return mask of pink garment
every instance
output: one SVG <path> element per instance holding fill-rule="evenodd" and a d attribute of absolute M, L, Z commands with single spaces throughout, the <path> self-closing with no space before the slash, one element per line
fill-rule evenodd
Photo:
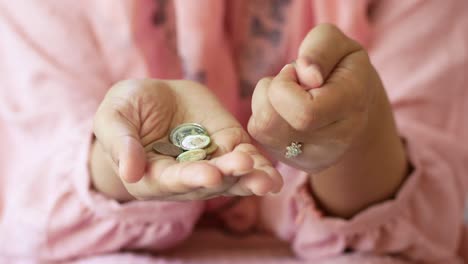
<path fill-rule="evenodd" d="M 405 1 L 372 1 L 322 0 L 268 1 L 277 9 L 266 9 L 263 1 L 178 0 L 170 1 L 73 1 L 69 0 L 29 1 L 0 0 L 0 263 L 76 260 L 77 263 L 296 263 L 394 263 L 463 263 L 461 255 L 466 257 L 468 232 L 463 222 L 463 209 L 468 188 L 468 123 L 463 115 L 467 113 L 468 25 L 468 1 L 409 0 Z M 243 240 L 231 239 L 227 250 L 216 251 L 217 240 L 210 235 L 203 236 L 207 244 L 199 250 L 185 251 L 183 246 L 164 252 L 190 237 L 195 224 L 207 206 L 202 202 L 133 202 L 121 204 L 91 190 L 87 164 L 92 130 L 92 117 L 107 89 L 116 81 L 132 77 L 189 78 L 205 82 L 235 115 L 245 123 L 249 115 L 249 96 L 256 81 L 261 77 L 274 74 L 285 64 L 294 59 L 301 40 L 313 25 L 325 21 L 335 23 L 349 35 L 368 47 L 372 61 L 382 78 L 393 106 L 400 133 L 407 143 L 407 152 L 414 169 L 395 199 L 368 208 L 349 221 L 322 215 L 305 189 L 305 174 L 280 164 L 278 168 L 284 176 L 286 185 L 280 195 L 266 197 L 262 200 L 261 217 L 276 235 L 290 244 L 294 254 L 288 251 L 282 256 L 274 256 L 285 245 L 267 245 L 272 251 L 261 256 L 239 258 L 236 252 L 242 252 Z M 270 239 L 251 244 L 250 250 L 259 250 Z M 151 256 L 133 251 L 158 252 Z"/>

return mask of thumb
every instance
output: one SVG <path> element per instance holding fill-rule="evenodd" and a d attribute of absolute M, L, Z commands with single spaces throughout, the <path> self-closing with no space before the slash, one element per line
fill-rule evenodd
<path fill-rule="evenodd" d="M 330 24 L 321 24 L 310 31 L 301 44 L 298 55 L 297 64 L 297 71 L 299 82 L 309 89 L 321 87 L 336 66 L 343 58 L 361 49 L 360 45 L 348 37 L 341 31 L 337 27 Z"/>
<path fill-rule="evenodd" d="M 299 57 L 296 61 L 295 65 L 297 69 L 297 77 L 301 85 L 305 86 L 306 90 L 313 88 L 319 88 L 323 84 L 324 80 L 319 67 L 317 64 L 311 63 L 309 59 L 305 57 Z"/>
<path fill-rule="evenodd" d="M 302 86 L 298 84 L 297 77 L 297 73 L 295 69 L 292 65 L 289 64 L 284 67 L 272 81 L 271 85 L 268 91 L 268 97 L 273 107 L 280 116 L 293 128 L 298 131 L 304 132 L 316 127 L 318 121 L 316 113 L 316 102 L 310 92 L 304 90 Z M 312 120 L 313 119 L 314 127 L 311 126 Z"/>
<path fill-rule="evenodd" d="M 109 154 L 112 160 L 118 166 L 118 175 L 124 180 L 129 183 L 133 183 L 138 181 L 144 176 L 146 165 L 146 154 L 139 137 L 139 128 L 134 125 L 123 113 L 129 111 L 122 111 L 126 106 L 121 104 L 117 105 L 104 100 L 96 113 L 94 121 L 94 132 L 98 141 L 102 145 L 104 150 Z"/>

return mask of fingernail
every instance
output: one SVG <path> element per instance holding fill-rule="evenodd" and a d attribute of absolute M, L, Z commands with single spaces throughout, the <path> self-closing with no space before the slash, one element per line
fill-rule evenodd
<path fill-rule="evenodd" d="M 318 87 L 322 85 L 323 83 L 323 79 L 322 75 L 318 66 L 314 64 L 308 65 L 305 72 L 307 76 L 311 76 L 311 80 L 313 80 L 310 84 L 313 88 Z"/>
<path fill-rule="evenodd" d="M 298 77 L 301 84 L 307 86 L 307 88 L 316 88 L 320 87 L 323 83 L 323 77 L 321 73 L 320 67 L 316 64 L 312 63 L 310 59 L 302 57 L 297 60 L 298 68 L 299 66 L 298 73 Z"/>

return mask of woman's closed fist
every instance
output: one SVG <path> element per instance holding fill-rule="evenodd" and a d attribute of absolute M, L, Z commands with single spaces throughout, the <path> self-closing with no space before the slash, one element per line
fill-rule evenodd
<path fill-rule="evenodd" d="M 345 36 L 341 31 L 332 25 L 325 24 L 316 27 L 309 33 L 301 45 L 296 63 L 286 65 L 276 77 L 263 79 L 258 83 L 253 96 L 252 105 L 253 114 L 249 122 L 248 129 L 251 135 L 258 141 L 277 159 L 308 172 L 315 173 L 333 165 L 346 153 L 350 153 L 361 146 L 365 140 L 369 140 L 376 123 L 380 122 L 377 118 L 392 114 L 383 105 L 388 106 L 383 88 L 365 50 L 354 41 Z M 301 154 L 294 157 L 286 157 L 286 149 L 293 142 L 300 143 Z"/>

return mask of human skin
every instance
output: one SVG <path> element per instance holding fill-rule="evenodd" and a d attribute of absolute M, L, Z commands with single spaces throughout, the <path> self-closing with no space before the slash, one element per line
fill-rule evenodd
<path fill-rule="evenodd" d="M 253 95 L 252 104 L 253 113 L 248 123 L 248 131 L 273 157 L 282 162 L 310 173 L 310 184 L 313 194 L 324 211 L 331 215 L 348 218 L 371 205 L 391 198 L 399 188 L 407 173 L 407 163 L 403 144 L 398 135 L 389 102 L 384 88 L 377 73 L 371 64 L 365 50 L 358 44 L 344 35 L 339 29 L 332 25 L 322 24 L 311 30 L 300 46 L 297 62 L 285 66 L 277 76 L 260 80 Z M 301 142 L 303 153 L 293 158 L 285 158 L 285 148 L 294 141 Z"/>
<path fill-rule="evenodd" d="M 328 214 L 348 218 L 370 205 L 391 198 L 399 188 L 407 173 L 407 163 L 403 145 L 396 130 L 391 109 L 383 86 L 364 49 L 332 25 L 324 24 L 316 27 L 307 36 L 299 49 L 297 63 L 286 65 L 277 76 L 265 78 L 259 81 L 252 98 L 252 114 L 248 126 L 249 134 L 258 141 L 273 158 L 310 174 L 310 185 L 319 204 Z M 96 114 L 95 131 L 98 139 L 92 150 L 91 167 L 95 188 L 113 198 L 123 201 L 133 199 L 184 200 L 206 199 L 218 196 L 263 194 L 280 190 L 282 180 L 271 164 L 250 143 L 249 137 L 239 124 L 219 103 L 204 85 L 183 81 L 134 80 L 121 82 L 112 88 Z M 152 153 L 149 147 L 151 143 L 167 136 L 170 128 L 183 122 L 210 122 L 206 126 L 212 131 L 221 130 L 223 135 L 212 134 L 217 143 L 221 137 L 221 149 L 214 160 L 190 164 L 176 164 L 173 159 Z M 303 153 L 296 158 L 285 158 L 285 148 L 293 141 L 301 142 Z M 119 120 L 105 112 L 121 112 Z M 121 127 L 126 122 L 132 126 Z M 121 129 L 120 136 L 114 134 Z"/>
<path fill-rule="evenodd" d="M 96 139 L 92 146 L 90 165 L 94 188 L 112 198 L 122 201 L 128 201 L 133 199 L 148 200 L 171 200 L 175 201 L 208 199 L 218 196 L 235 196 L 262 195 L 272 192 L 278 192 L 282 185 L 281 176 L 267 159 L 261 155 L 251 143 L 247 133 L 231 114 L 226 111 L 211 92 L 201 84 L 189 81 L 167 81 L 145 79 L 122 81 L 113 86 L 106 95 L 95 116 L 94 129 Z M 155 141 L 167 141 L 170 130 L 180 123 L 194 122 L 202 124 L 208 131 L 212 139 L 219 147 L 211 160 L 185 163 L 179 163 L 172 157 L 156 154 L 150 148 Z"/>

